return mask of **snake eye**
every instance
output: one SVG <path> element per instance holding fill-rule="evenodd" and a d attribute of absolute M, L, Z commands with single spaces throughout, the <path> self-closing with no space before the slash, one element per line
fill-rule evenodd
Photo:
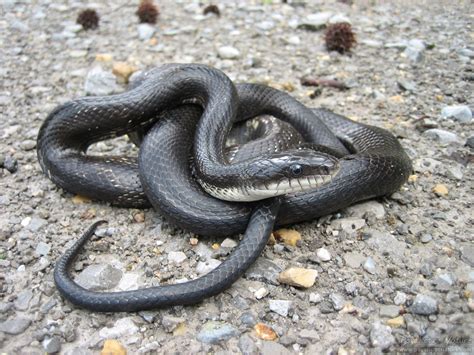
<path fill-rule="evenodd" d="M 300 176 L 303 172 L 303 167 L 299 164 L 294 164 L 290 166 L 290 171 L 292 175 L 296 177 Z"/>

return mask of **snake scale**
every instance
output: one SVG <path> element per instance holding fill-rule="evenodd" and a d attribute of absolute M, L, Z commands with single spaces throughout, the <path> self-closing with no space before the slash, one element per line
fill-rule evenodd
<path fill-rule="evenodd" d="M 37 148 L 40 165 L 50 179 L 65 190 L 126 207 L 147 207 L 150 203 L 168 219 L 177 225 L 194 233 L 215 236 L 244 233 L 241 242 L 221 265 L 203 277 L 176 285 L 165 285 L 131 291 L 103 293 L 86 290 L 72 281 L 68 270 L 84 243 L 91 237 L 98 224 L 94 224 L 57 263 L 54 276 L 57 287 L 64 296 L 77 305 L 96 311 L 132 311 L 198 302 L 227 288 L 248 268 L 263 250 L 273 226 L 310 220 L 335 211 L 358 201 L 393 193 L 406 181 L 411 171 L 411 162 L 396 138 L 384 129 L 355 122 L 324 109 L 309 109 L 287 94 L 263 85 L 249 84 L 234 85 L 221 71 L 197 64 L 189 65 L 170 64 L 153 69 L 144 74 L 125 93 L 104 97 L 78 98 L 57 107 L 44 122 L 39 132 Z M 266 148 L 249 149 L 254 152 L 229 164 L 225 144 L 233 124 L 264 114 L 270 115 L 290 124 L 297 130 L 305 142 L 282 152 L 267 141 Z M 86 149 L 94 142 L 138 131 L 147 131 L 137 157 L 89 156 Z M 248 199 L 248 191 L 266 194 L 261 202 L 229 202 L 210 195 L 215 193 L 226 199 Z"/>

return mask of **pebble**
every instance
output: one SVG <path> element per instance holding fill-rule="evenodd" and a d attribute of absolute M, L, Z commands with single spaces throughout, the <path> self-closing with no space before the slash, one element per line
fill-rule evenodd
<path fill-rule="evenodd" d="M 436 300 L 429 296 L 421 294 L 418 294 L 415 298 L 411 307 L 410 308 L 411 312 L 416 314 L 423 315 L 429 315 L 434 314 L 436 313 L 438 308 Z"/>
<path fill-rule="evenodd" d="M 373 275 L 374 274 L 376 273 L 376 266 L 374 260 L 370 257 L 368 257 L 365 261 L 363 265 L 364 270 Z"/>
<path fill-rule="evenodd" d="M 259 350 L 260 350 L 259 354 L 264 355 L 291 355 L 292 353 L 286 348 L 282 345 L 277 342 L 271 341 L 262 341 L 260 345 L 259 346 Z"/>
<path fill-rule="evenodd" d="M 429 129 L 424 132 L 423 131 L 423 136 L 437 141 L 443 144 L 446 144 L 455 143 L 463 145 L 464 141 L 458 136 L 454 133 L 442 129 L 434 128 L 433 129 Z"/>
<path fill-rule="evenodd" d="M 331 293 L 329 296 L 329 298 L 333 306 L 333 308 L 337 311 L 342 310 L 346 302 L 344 298 L 341 294 L 337 293 Z"/>
<path fill-rule="evenodd" d="M 292 306 L 292 301 L 286 300 L 269 300 L 269 306 L 270 310 L 284 317 L 287 317 Z"/>
<path fill-rule="evenodd" d="M 17 295 L 17 299 L 14 301 L 14 305 L 16 309 L 22 311 L 26 311 L 29 307 L 30 302 L 33 297 L 33 292 L 29 289 L 27 289 L 22 291 Z"/>
<path fill-rule="evenodd" d="M 121 291 L 125 291 L 138 289 L 142 283 L 141 280 L 142 275 L 140 273 L 134 272 L 128 272 L 124 273 L 120 280 L 120 281 L 117 286 L 117 289 Z"/>
<path fill-rule="evenodd" d="M 153 323 L 156 319 L 158 315 L 158 311 L 154 311 L 147 310 L 143 311 L 139 311 L 138 313 L 145 321 L 149 323 Z"/>
<path fill-rule="evenodd" d="M 137 68 L 124 62 L 117 62 L 113 64 L 112 73 L 120 79 L 120 82 L 124 83 L 128 83 L 129 78 L 136 70 L 137 72 Z"/>
<path fill-rule="evenodd" d="M 292 267 L 279 274 L 278 280 L 282 283 L 298 287 L 304 288 L 308 288 L 313 286 L 315 282 L 318 275 L 317 270 L 301 268 L 297 267 Z"/>
<path fill-rule="evenodd" d="M 256 321 L 254 315 L 250 312 L 246 312 L 242 314 L 239 319 L 242 324 L 248 327 L 252 327 L 255 325 Z"/>
<path fill-rule="evenodd" d="M 474 136 L 470 136 L 466 141 L 465 145 L 466 143 L 466 147 L 467 146 L 472 149 L 474 149 Z"/>
<path fill-rule="evenodd" d="M 328 22 L 330 24 L 341 23 L 345 23 L 352 24 L 349 18 L 343 14 L 339 13 L 340 14 L 336 14 L 331 17 Z"/>
<path fill-rule="evenodd" d="M 244 334 L 239 338 L 238 345 L 239 349 L 243 355 L 248 355 L 255 354 L 257 353 L 257 349 L 256 345 L 254 341 L 248 334 Z"/>
<path fill-rule="evenodd" d="M 205 261 L 199 261 L 196 266 L 196 271 L 199 275 L 203 275 L 208 273 L 213 270 L 221 264 L 221 261 L 212 258 Z"/>
<path fill-rule="evenodd" d="M 9 172 L 13 174 L 14 173 L 18 170 L 18 164 L 17 160 L 13 157 L 9 155 L 6 155 L 3 160 L 2 167 L 9 171 Z"/>
<path fill-rule="evenodd" d="M 395 305 L 401 305 L 405 304 L 407 297 L 408 296 L 404 293 L 399 291 L 397 291 L 395 297 L 394 296 L 394 301 Z"/>
<path fill-rule="evenodd" d="M 245 274 L 247 279 L 253 280 L 270 283 L 270 284 L 278 286 L 279 284 L 278 280 L 278 276 L 282 269 L 278 265 L 267 259 L 263 258 L 259 258 L 248 270 Z"/>
<path fill-rule="evenodd" d="M 378 321 L 373 323 L 370 330 L 370 340 L 373 347 L 380 348 L 381 350 L 385 350 L 389 348 L 395 343 L 395 339 L 392 334 L 392 330 L 389 326 L 383 325 Z"/>
<path fill-rule="evenodd" d="M 180 317 L 176 317 L 168 315 L 163 315 L 162 320 L 161 318 L 161 323 L 166 332 L 171 333 L 181 324 L 185 322 L 185 319 Z"/>
<path fill-rule="evenodd" d="M 444 196 L 448 195 L 448 188 L 443 184 L 437 184 L 433 187 L 432 191 L 438 196 Z"/>
<path fill-rule="evenodd" d="M 299 45 L 301 42 L 300 37 L 299 37 L 295 35 L 291 36 L 289 36 L 286 40 L 287 43 L 293 45 Z"/>
<path fill-rule="evenodd" d="M 180 251 L 178 252 L 173 252 L 175 251 L 168 253 L 168 262 L 171 263 L 179 265 L 187 259 L 187 257 L 185 253 Z"/>
<path fill-rule="evenodd" d="M 270 327 L 263 323 L 256 323 L 254 327 L 257 337 L 264 340 L 268 340 L 270 341 L 274 340 L 278 338 L 278 336 L 274 330 Z"/>
<path fill-rule="evenodd" d="M 462 260 L 469 264 L 470 266 L 474 267 L 474 246 L 471 241 L 466 243 L 460 243 L 460 247 L 461 255 Z"/>
<path fill-rule="evenodd" d="M 323 300 L 321 295 L 318 293 L 310 293 L 309 298 L 310 303 L 318 304 L 319 303 Z"/>
<path fill-rule="evenodd" d="M 430 242 L 433 238 L 431 234 L 423 234 L 422 236 L 421 234 L 420 241 L 425 244 Z"/>
<path fill-rule="evenodd" d="M 240 52 L 237 48 L 230 46 L 223 46 L 218 48 L 218 56 L 222 59 L 236 59 L 240 57 Z"/>
<path fill-rule="evenodd" d="M 143 41 L 149 40 L 154 34 L 156 30 L 156 29 L 153 25 L 146 23 L 142 23 L 137 26 L 137 30 L 139 39 Z"/>
<path fill-rule="evenodd" d="M 383 254 L 385 253 L 393 256 L 398 258 L 402 258 L 406 248 L 406 244 L 397 240 L 394 236 L 387 232 L 383 232 L 375 229 L 371 229 L 366 231 L 368 238 L 366 241 L 367 245 L 379 253 Z"/>
<path fill-rule="evenodd" d="M 259 300 L 263 298 L 269 294 L 269 292 L 266 288 L 262 287 L 255 291 L 254 294 L 255 298 Z"/>
<path fill-rule="evenodd" d="M 44 242 L 39 242 L 35 250 L 36 254 L 41 255 L 39 256 L 44 256 L 48 255 L 51 249 L 51 245 L 48 244 Z"/>
<path fill-rule="evenodd" d="M 385 317 L 392 318 L 398 316 L 400 311 L 400 307 L 395 305 L 382 305 L 380 308 L 379 312 L 380 316 Z"/>
<path fill-rule="evenodd" d="M 268 31 L 274 28 L 275 26 L 275 22 L 273 21 L 267 21 L 265 20 L 260 22 L 255 26 L 260 29 L 264 31 Z"/>
<path fill-rule="evenodd" d="M 27 229 L 33 232 L 36 232 L 40 230 L 41 228 L 47 224 L 47 222 L 45 219 L 38 217 L 32 217 L 28 224 L 26 226 Z"/>
<path fill-rule="evenodd" d="M 333 13 L 329 12 L 318 12 L 320 13 L 315 13 L 307 15 L 300 23 L 298 26 L 300 28 L 312 31 L 317 31 L 324 27 L 325 27 L 329 20 L 333 15 Z"/>
<path fill-rule="evenodd" d="M 116 77 L 111 73 L 102 69 L 103 68 L 97 65 L 93 68 L 87 73 L 85 81 L 84 88 L 86 95 L 101 96 L 109 95 L 118 92 L 119 88 L 116 83 Z"/>
<path fill-rule="evenodd" d="M 29 151 L 35 149 L 36 145 L 36 141 L 34 140 L 25 140 L 20 143 L 21 150 L 22 149 L 26 151 Z"/>
<path fill-rule="evenodd" d="M 364 219 L 355 217 L 346 217 L 348 218 L 344 218 L 333 220 L 331 223 L 331 227 L 336 230 L 341 230 L 347 233 L 348 234 L 352 233 L 362 228 L 366 225 L 366 221 Z"/>
<path fill-rule="evenodd" d="M 368 213 L 373 213 L 377 219 L 382 219 L 385 215 L 385 210 L 384 205 L 377 201 L 367 201 L 348 207 L 346 210 L 348 214 L 354 217 L 362 218 Z"/>
<path fill-rule="evenodd" d="M 350 252 L 343 255 L 344 260 L 348 266 L 355 269 L 359 268 L 366 258 L 365 257 L 365 256 L 357 252 Z"/>
<path fill-rule="evenodd" d="M 102 350 L 100 354 L 103 355 L 127 355 L 127 351 L 125 347 L 118 341 L 114 339 L 106 339 L 103 346 Z M 76 354 L 79 355 L 83 355 L 81 354 Z"/>
<path fill-rule="evenodd" d="M 398 86 L 404 91 L 412 92 L 412 93 L 416 91 L 416 86 L 415 82 L 401 79 L 397 81 Z"/>
<path fill-rule="evenodd" d="M 31 320 L 26 318 L 20 317 L 18 317 L 13 319 L 0 322 L 0 331 L 5 333 L 8 334 L 15 335 L 23 333 L 29 326 L 31 324 Z"/>
<path fill-rule="evenodd" d="M 108 339 L 110 338 L 114 339 L 121 338 L 132 335 L 138 333 L 139 329 L 137 325 L 134 322 L 132 317 L 127 317 L 119 319 L 115 322 L 113 327 L 105 327 L 100 330 L 99 333 L 100 338 L 104 339 Z"/>
<path fill-rule="evenodd" d="M 297 231 L 295 230 L 282 228 L 278 230 L 273 233 L 276 239 L 280 240 L 285 244 L 293 247 L 298 245 L 298 244 L 301 240 L 301 234 Z"/>
<path fill-rule="evenodd" d="M 81 286 L 89 290 L 97 291 L 106 290 L 110 289 L 118 285 L 122 277 L 122 271 L 113 267 L 108 264 L 95 264 L 87 267 L 76 277 L 75 281 Z"/>
<path fill-rule="evenodd" d="M 44 349 L 46 353 L 51 354 L 58 353 L 61 349 L 61 341 L 59 337 L 53 337 L 51 338 L 45 338 L 42 343 L 43 349 Z"/>
<path fill-rule="evenodd" d="M 447 167 L 446 174 L 450 179 L 454 180 L 458 180 L 458 181 L 462 180 L 464 175 L 462 166 L 460 165 L 462 164 L 455 164 L 457 165 Z"/>
<path fill-rule="evenodd" d="M 209 321 L 203 326 L 201 330 L 197 335 L 197 339 L 203 343 L 216 344 L 222 341 L 224 341 L 239 335 L 239 331 L 231 325 L 223 322 Z"/>
<path fill-rule="evenodd" d="M 463 105 L 456 105 L 452 106 L 447 106 L 443 108 L 441 112 L 441 116 L 446 119 L 447 118 L 451 118 L 461 123 L 467 123 L 472 121 L 472 112 L 469 106 Z"/>
<path fill-rule="evenodd" d="M 403 316 L 398 316 L 387 320 L 386 324 L 392 328 L 397 328 L 401 327 L 405 325 L 405 322 Z"/>
<path fill-rule="evenodd" d="M 426 47 L 425 42 L 419 39 L 412 39 L 410 40 L 409 40 L 404 51 L 405 56 L 411 61 L 415 63 L 421 62 L 423 58 L 423 52 L 425 51 Z"/>
<path fill-rule="evenodd" d="M 226 238 L 221 244 L 221 247 L 226 248 L 232 249 L 236 247 L 238 244 L 235 240 L 230 238 Z"/>
<path fill-rule="evenodd" d="M 318 250 L 317 248 L 317 252 L 316 254 L 319 259 L 324 262 L 330 261 L 331 259 L 331 255 L 327 249 L 323 248 L 319 248 Z"/>

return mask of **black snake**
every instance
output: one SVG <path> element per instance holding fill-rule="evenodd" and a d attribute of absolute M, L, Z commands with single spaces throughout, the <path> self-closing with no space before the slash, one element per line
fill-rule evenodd
<path fill-rule="evenodd" d="M 236 86 L 221 72 L 202 65 L 167 65 L 148 72 L 125 93 L 113 96 L 80 98 L 61 105 L 50 114 L 40 129 L 37 147 L 40 164 L 44 172 L 58 185 L 69 191 L 122 206 L 145 207 L 150 202 L 166 217 L 179 226 L 198 234 L 213 235 L 226 235 L 246 232 L 240 244 L 220 266 L 201 278 L 181 284 L 161 286 L 124 292 L 100 293 L 85 290 L 73 282 L 68 274 L 68 269 L 83 244 L 92 236 L 95 225 L 60 259 L 55 270 L 56 285 L 64 296 L 76 304 L 98 311 L 132 311 L 178 304 L 195 303 L 228 287 L 247 269 L 263 250 L 274 223 L 280 225 L 309 220 L 335 211 L 358 201 L 395 192 L 406 180 L 411 170 L 411 162 L 395 137 L 383 129 L 354 122 L 342 116 L 323 110 L 311 110 L 283 92 L 262 85 L 242 84 Z M 269 114 L 293 125 L 307 143 L 291 149 L 289 154 L 269 150 L 260 158 L 251 157 L 228 165 L 224 143 L 233 124 L 262 114 Z M 295 177 L 299 185 L 290 194 L 256 203 L 222 201 L 207 194 L 197 180 L 208 188 L 224 189 L 230 184 L 243 193 L 249 178 L 257 186 L 274 189 Z M 140 130 L 147 130 L 155 123 L 141 145 L 138 159 L 130 157 L 94 157 L 85 154 L 88 146 L 97 141 Z M 308 190 L 313 184 L 302 186 L 301 179 L 313 179 L 318 189 Z M 282 191 L 271 195 L 284 194 L 288 189 L 287 183 Z M 194 169 L 189 169 L 192 156 Z"/>

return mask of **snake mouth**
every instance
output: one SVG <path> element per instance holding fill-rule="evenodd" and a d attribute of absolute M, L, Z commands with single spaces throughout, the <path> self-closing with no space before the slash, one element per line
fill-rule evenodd
<path fill-rule="evenodd" d="M 319 175 L 307 176 L 299 178 L 285 178 L 275 182 L 264 184 L 260 184 L 250 189 L 249 193 L 253 196 L 258 197 L 257 199 L 267 198 L 281 195 L 297 193 L 315 189 L 327 184 L 331 182 L 334 174 L 328 175 Z"/>

